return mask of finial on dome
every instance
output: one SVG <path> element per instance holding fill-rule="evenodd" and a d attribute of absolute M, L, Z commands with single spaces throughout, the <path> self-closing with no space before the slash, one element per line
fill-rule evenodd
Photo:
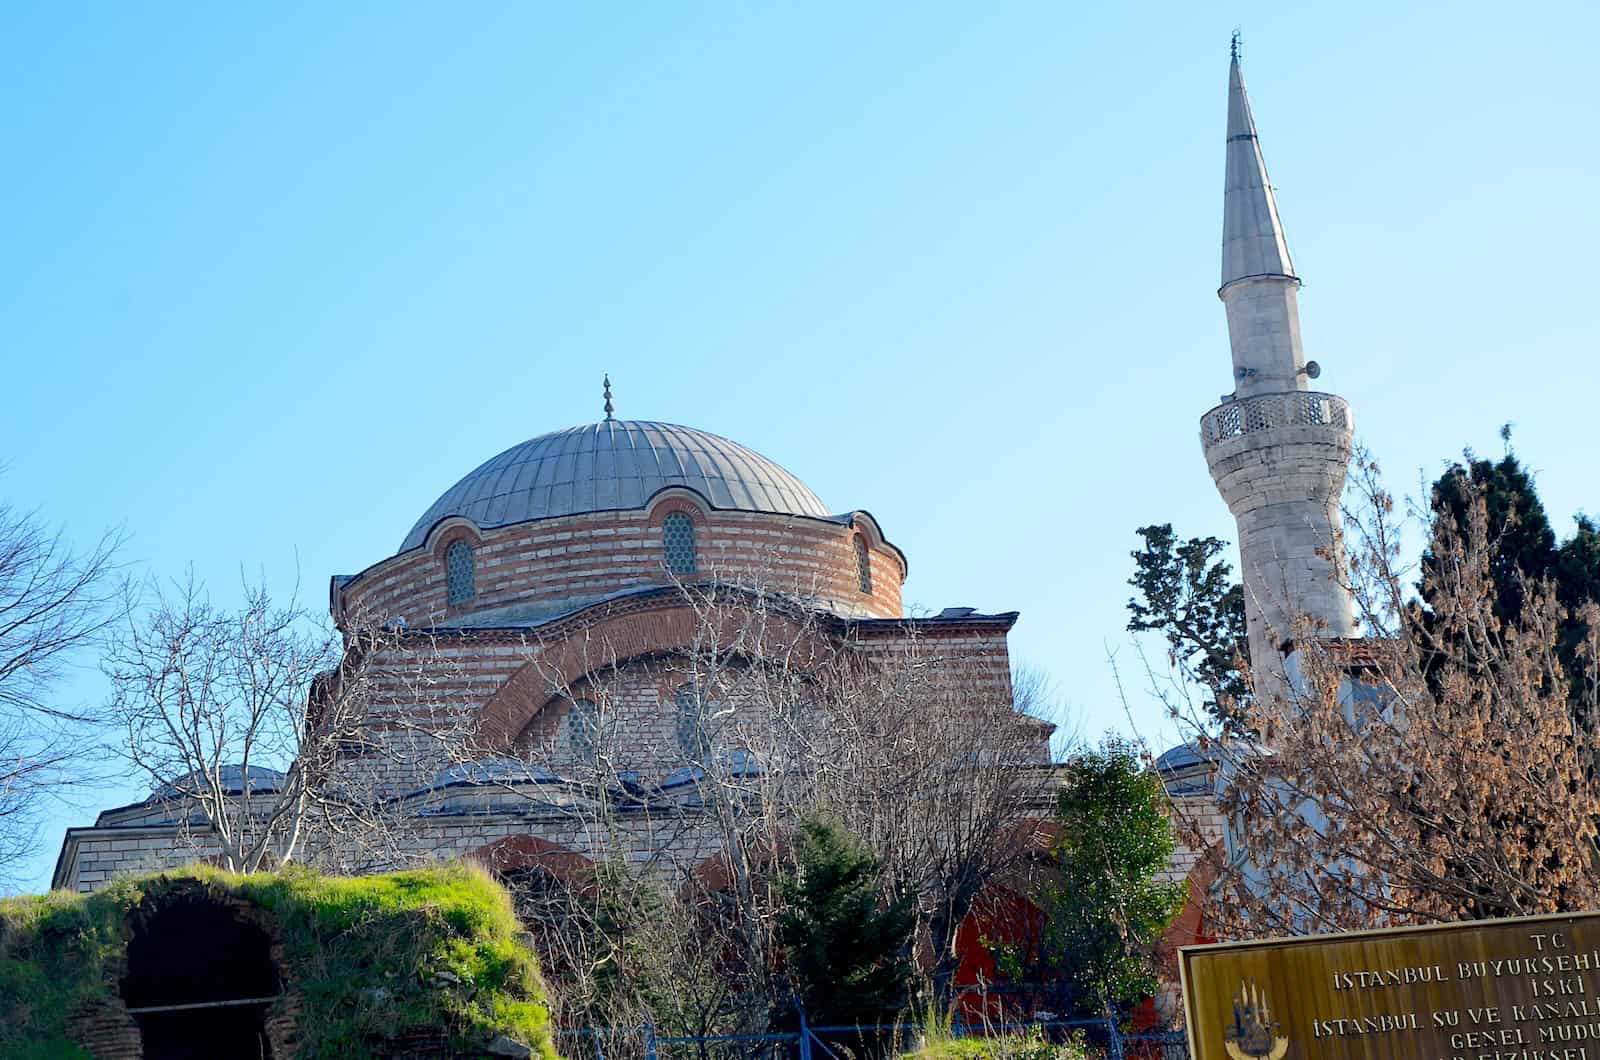
<path fill-rule="evenodd" d="M 603 378 L 604 413 L 606 421 L 610 421 L 614 420 L 614 408 L 611 391 L 611 386 L 608 373 Z"/>

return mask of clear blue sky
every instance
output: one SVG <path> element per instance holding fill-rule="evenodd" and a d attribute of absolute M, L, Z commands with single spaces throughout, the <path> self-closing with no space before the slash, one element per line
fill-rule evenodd
<path fill-rule="evenodd" d="M 0 291 L 7 384 L 2 495 L 87 542 L 109 523 L 127 526 L 131 567 L 174 575 L 189 564 L 226 595 L 243 566 L 320 601 L 328 578 L 385 558 L 435 496 L 483 459 L 528 436 L 600 417 L 600 373 L 612 373 L 620 415 L 692 424 L 735 438 L 790 467 L 836 509 L 869 508 L 910 558 L 909 603 L 1021 610 L 1013 656 L 1048 671 L 1089 732 L 1126 725 L 1106 653 L 1131 654 L 1123 609 L 1134 527 L 1170 519 L 1185 533 L 1234 536 L 1199 452 L 1196 420 L 1231 385 L 1223 312 L 1216 298 L 1228 33 L 1243 25 L 1246 75 L 1299 272 L 1307 350 L 1325 365 L 1321 385 L 1352 400 L 1360 434 L 1405 489 L 1468 445 L 1493 453 L 1506 420 L 1558 526 L 1599 501 L 1592 248 L 1600 241 L 1594 5 L 1383 4 L 808 4 L 644 5 L 8 5 L 0 21 L 0 198 L 7 204 Z M 65 824 L 91 821 L 88 808 L 55 819 L 31 882 L 44 884 Z M 1162 740 L 1159 715 L 1135 687 L 1138 724 Z M 62 697 L 95 699 L 99 681 L 86 671 Z"/>

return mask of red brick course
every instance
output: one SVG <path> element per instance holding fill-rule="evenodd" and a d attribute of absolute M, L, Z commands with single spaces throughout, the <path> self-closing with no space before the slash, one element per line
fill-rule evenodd
<path fill-rule="evenodd" d="M 649 509 L 596 513 L 535 521 L 481 532 L 465 519 L 448 519 L 433 531 L 424 547 L 384 560 L 343 585 L 336 594 L 335 614 L 361 612 L 386 619 L 400 617 L 412 626 L 447 624 L 475 612 L 513 605 L 539 605 L 594 598 L 634 588 L 672 584 L 663 564 L 660 520 L 670 511 L 682 510 L 694 517 L 699 580 L 750 580 L 771 590 L 826 599 L 847 611 L 873 617 L 897 617 L 901 612 L 901 588 L 906 572 L 902 554 L 882 540 L 868 516 L 859 515 L 853 525 L 797 516 L 702 509 L 687 492 L 664 495 Z M 475 598 L 469 603 L 452 607 L 446 601 L 445 548 L 462 537 L 475 545 Z M 860 591 L 854 546 L 857 535 L 868 543 L 873 592 Z"/>

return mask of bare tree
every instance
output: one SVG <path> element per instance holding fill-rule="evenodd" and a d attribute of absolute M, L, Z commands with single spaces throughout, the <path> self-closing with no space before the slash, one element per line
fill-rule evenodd
<path fill-rule="evenodd" d="M 39 817 L 44 799 L 60 796 L 63 790 L 85 781 L 86 773 L 81 769 L 82 757 L 73 733 L 55 724 L 37 719 L 10 718 L 0 722 L 0 881 L 15 882 L 14 866 L 36 848 Z"/>
<path fill-rule="evenodd" d="M 112 634 L 102 665 L 113 689 L 105 714 L 121 733 L 120 751 L 135 770 L 151 781 L 167 814 L 178 822 L 190 847 L 234 871 L 253 871 L 311 857 L 336 869 L 393 864 L 404 822 L 381 785 L 385 770 L 359 772 L 345 766 L 356 753 L 374 747 L 372 707 L 381 684 L 384 702 L 395 702 L 398 689 L 408 688 L 424 702 L 438 661 L 424 637 L 401 647 L 402 630 L 352 618 L 343 632 L 332 630 L 295 601 L 277 605 L 263 587 L 247 585 L 238 609 L 217 607 L 192 577 L 171 588 L 147 585 L 148 605 L 130 605 L 125 623 Z"/>
<path fill-rule="evenodd" d="M 7 877 L 11 866 L 34 847 L 38 814 L 43 800 L 98 775 L 85 764 L 81 728 L 86 719 L 82 711 L 55 701 L 52 696 L 75 653 L 95 641 L 109 619 L 114 592 L 110 583 L 119 536 L 109 532 L 86 552 L 72 552 L 60 534 L 48 531 L 33 515 L 0 505 L 0 877 Z"/>
<path fill-rule="evenodd" d="M 934 998 L 947 1001 L 958 964 L 957 933 L 984 888 L 1020 868 L 1039 848 L 1038 821 L 1053 816 L 1056 773 L 1047 746 L 1052 725 L 1030 711 L 1042 711 L 1041 686 L 1032 680 L 1013 686 L 1010 673 L 985 674 L 963 645 L 946 646 L 931 636 L 912 634 L 896 638 L 887 649 L 860 651 L 829 702 L 816 798 L 879 855 L 895 896 L 914 899 L 920 935 L 928 947 L 924 966 Z"/>
<path fill-rule="evenodd" d="M 1297 676 L 1288 695 L 1257 700 L 1260 741 L 1220 741 L 1210 745 L 1220 771 L 1221 806 L 1238 841 L 1222 860 L 1215 895 L 1224 932 L 1237 935 L 1330 930 L 1591 908 L 1600 902 L 1600 787 L 1597 783 L 1596 685 L 1570 682 L 1561 657 L 1560 638 L 1573 617 L 1547 582 L 1524 581 L 1525 605 L 1512 620 L 1497 616 L 1494 568 L 1499 549 L 1481 495 L 1468 499 L 1463 520 L 1435 518 L 1428 529 L 1431 562 L 1423 573 L 1426 612 L 1411 592 L 1411 570 L 1400 561 L 1402 518 L 1425 519 L 1432 513 L 1414 509 L 1401 518 L 1369 458 L 1361 458 L 1353 488 L 1356 501 L 1346 518 L 1354 548 L 1351 579 L 1369 636 L 1358 642 L 1324 641 L 1308 623 L 1295 631 Z M 1591 602 L 1579 606 L 1588 634 L 1576 650 L 1581 661 L 1600 659 L 1600 610 Z"/>
<path fill-rule="evenodd" d="M 955 934 L 983 888 L 1025 858 L 1031 818 L 1051 815 L 1050 723 L 1026 713 L 1035 684 L 1014 689 L 1002 656 L 975 652 L 969 639 L 925 637 L 916 623 L 864 628 L 831 615 L 811 594 L 783 592 L 746 575 L 679 585 L 680 598 L 693 615 L 693 634 L 679 653 L 646 661 L 618 659 L 613 645 L 592 642 L 581 683 L 550 672 L 545 693 L 570 707 L 518 749 L 530 774 L 547 766 L 595 795 L 569 799 L 561 806 L 606 869 L 576 885 L 541 876 L 527 916 L 552 915 L 534 934 L 561 951 L 546 954 L 547 967 L 566 969 L 565 1004 L 585 1022 L 635 1021 L 646 1008 L 690 1035 L 758 1030 L 791 1005 L 775 938 L 781 873 L 792 868 L 789 835 L 800 816 L 824 808 L 882 858 L 888 899 L 911 895 L 918 913 L 918 945 L 930 988 L 947 997 L 957 962 Z M 658 913 L 632 929 L 629 944 L 648 938 L 649 961 L 634 957 L 604 929 L 605 909 L 631 908 L 644 898 Z M 674 690 L 653 708 L 658 730 L 652 735 L 620 690 L 643 683 Z M 550 787 L 507 784 L 506 789 L 550 800 Z M 527 654 L 537 665 L 549 646 L 532 640 Z"/>

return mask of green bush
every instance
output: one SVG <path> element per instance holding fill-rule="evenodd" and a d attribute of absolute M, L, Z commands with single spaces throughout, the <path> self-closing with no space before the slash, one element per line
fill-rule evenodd
<path fill-rule="evenodd" d="M 961 1037 L 956 1033 L 953 1013 L 930 1008 L 923 1013 L 921 1023 L 903 1028 L 896 1036 L 904 1042 L 909 1034 L 918 1044 L 913 1048 L 899 1048 L 894 1051 L 907 1060 L 1087 1060 L 1089 1054 L 1082 1030 L 1074 1030 L 1062 1041 L 1049 1040 L 1040 1027 L 1033 1027 L 1024 1033 L 994 1034 Z"/>
<path fill-rule="evenodd" d="M 415 1033 L 444 1032 L 453 1055 L 472 1055 L 501 1033 L 530 1045 L 544 1060 L 555 1060 L 548 1004 L 534 955 L 517 940 L 521 929 L 505 891 L 484 872 L 460 864 L 356 879 L 325 877 L 303 870 L 238 876 L 196 865 L 170 873 L 121 880 L 90 896 L 57 893 L 0 901 L 0 1055 L 7 1057 L 88 1057 L 69 1040 L 69 1020 L 84 1007 L 113 997 L 119 985 L 112 978 L 126 944 L 128 916 L 148 896 L 199 885 L 218 896 L 252 904 L 272 915 L 283 954 L 283 974 L 302 1001 L 296 1034 L 300 1054 L 324 1060 L 382 1055 L 385 1043 Z"/>
<path fill-rule="evenodd" d="M 944 1037 L 925 1041 L 920 1048 L 902 1055 L 913 1060 L 1085 1060 L 1089 1055 L 1081 1032 L 1075 1032 L 1064 1041 L 1053 1041 L 1045 1037 L 1040 1029 L 1034 1028 L 1029 1033 L 960 1038 Z"/>

